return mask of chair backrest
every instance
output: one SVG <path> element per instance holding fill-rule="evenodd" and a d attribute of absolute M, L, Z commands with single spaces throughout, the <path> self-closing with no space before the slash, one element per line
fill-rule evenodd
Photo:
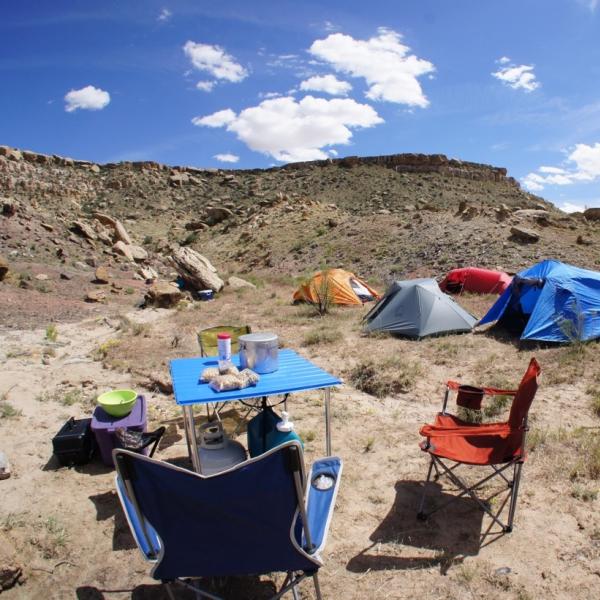
<path fill-rule="evenodd" d="M 161 549 L 152 574 L 157 579 L 167 580 L 185 576 L 223 576 L 257 574 L 280 571 L 317 569 L 321 563 L 302 550 L 302 527 L 299 516 L 300 503 L 305 500 L 298 495 L 294 480 L 294 472 L 299 473 L 303 483 L 305 478 L 302 448 L 298 442 L 290 442 L 221 473 L 208 477 L 124 450 L 115 450 L 115 461 L 119 475 L 133 495 L 142 519 L 147 521 L 160 539 Z"/>
<path fill-rule="evenodd" d="M 197 336 L 202 356 L 216 356 L 218 352 L 217 333 L 229 333 L 231 336 L 231 345 L 232 353 L 237 353 L 239 349 L 238 339 L 242 335 L 251 333 L 251 328 L 247 325 L 239 326 L 223 325 L 204 329 L 198 332 Z"/>
<path fill-rule="evenodd" d="M 522 427 L 527 417 L 529 409 L 534 398 L 538 387 L 538 378 L 541 372 L 541 367 L 535 358 L 532 358 L 514 397 L 511 408 L 508 422 L 513 429 Z"/>

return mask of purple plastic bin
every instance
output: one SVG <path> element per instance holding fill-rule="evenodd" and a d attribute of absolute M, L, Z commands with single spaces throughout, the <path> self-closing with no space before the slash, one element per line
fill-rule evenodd
<path fill-rule="evenodd" d="M 102 407 L 98 406 L 94 410 L 91 427 L 98 445 L 103 463 L 109 466 L 114 466 L 112 455 L 113 448 L 118 447 L 118 442 L 114 432 L 119 428 L 124 428 L 141 432 L 145 432 L 147 424 L 146 409 L 146 402 L 144 396 L 139 395 L 135 404 L 131 412 L 126 417 L 115 417 L 108 414 Z M 145 448 L 144 453 L 148 453 L 148 448 Z"/>

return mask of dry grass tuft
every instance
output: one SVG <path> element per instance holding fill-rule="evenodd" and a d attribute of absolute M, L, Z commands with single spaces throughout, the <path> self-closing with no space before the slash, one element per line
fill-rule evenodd
<path fill-rule="evenodd" d="M 417 380 L 422 375 L 422 370 L 419 364 L 394 357 L 390 357 L 378 360 L 369 358 L 359 361 L 348 373 L 350 380 L 357 389 L 374 396 L 381 398 L 390 395 L 409 392 L 414 386 Z"/>

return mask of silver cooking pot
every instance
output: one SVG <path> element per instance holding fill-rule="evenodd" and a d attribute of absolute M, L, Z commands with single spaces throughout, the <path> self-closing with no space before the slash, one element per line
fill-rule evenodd
<path fill-rule="evenodd" d="M 253 333 L 243 335 L 239 337 L 239 345 L 240 365 L 242 369 L 248 368 L 259 374 L 264 374 L 273 372 L 278 369 L 278 335 L 271 333 Z"/>

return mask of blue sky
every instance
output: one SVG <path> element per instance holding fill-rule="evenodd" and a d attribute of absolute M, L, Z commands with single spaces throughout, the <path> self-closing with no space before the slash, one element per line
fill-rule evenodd
<path fill-rule="evenodd" d="M 116 1 L 4 0 L 0 5 L 0 82 L 0 144 L 96 161 L 145 160 L 202 167 L 241 168 L 268 167 L 290 161 L 350 155 L 372 155 L 408 152 L 441 153 L 456 158 L 507 167 L 523 186 L 565 208 L 600 206 L 600 0 L 504 0 L 306 1 Z"/>

